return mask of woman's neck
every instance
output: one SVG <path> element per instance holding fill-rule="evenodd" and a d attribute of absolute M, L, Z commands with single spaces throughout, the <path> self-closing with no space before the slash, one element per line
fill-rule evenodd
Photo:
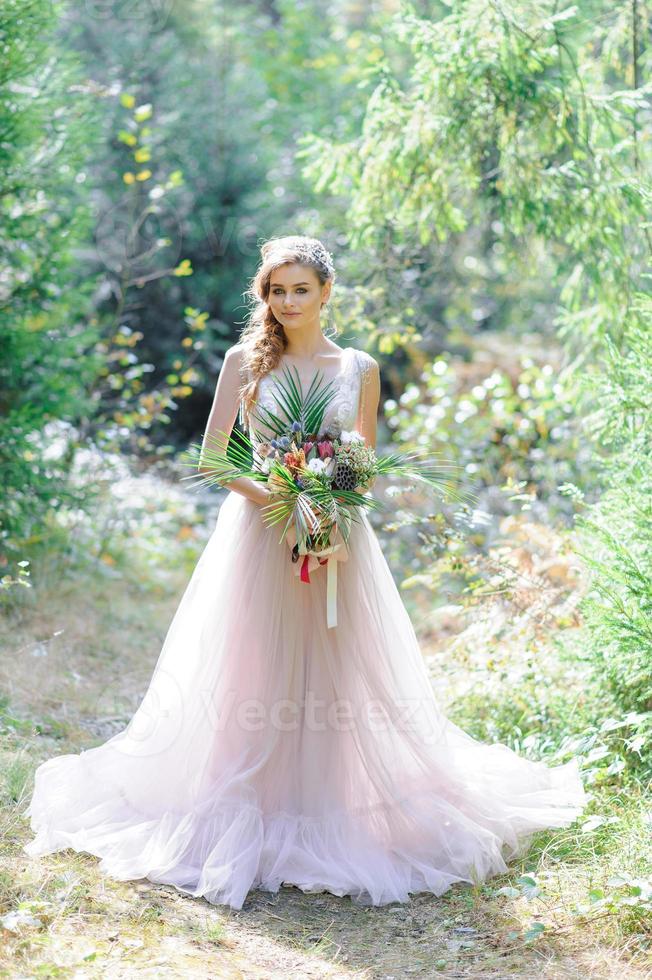
<path fill-rule="evenodd" d="M 291 346 L 288 345 L 285 349 L 285 355 L 296 359 L 308 361 L 314 361 L 318 356 L 329 353 L 336 352 L 330 347 L 323 344 L 323 338 L 313 344 L 309 340 L 304 345 L 295 343 Z"/>

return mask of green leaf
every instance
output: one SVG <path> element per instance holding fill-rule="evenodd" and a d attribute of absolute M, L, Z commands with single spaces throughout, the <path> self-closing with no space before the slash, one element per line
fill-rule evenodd
<path fill-rule="evenodd" d="M 524 934 L 524 940 L 529 941 L 538 938 L 544 932 L 546 928 L 545 924 L 538 922 L 534 922 L 530 927 Z"/>

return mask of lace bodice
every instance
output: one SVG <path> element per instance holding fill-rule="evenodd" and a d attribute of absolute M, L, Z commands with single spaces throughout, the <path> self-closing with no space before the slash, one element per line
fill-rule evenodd
<path fill-rule="evenodd" d="M 324 412 L 322 427 L 324 429 L 330 424 L 335 423 L 345 430 L 355 429 L 360 405 L 360 395 L 373 359 L 366 352 L 350 347 L 344 348 L 339 371 L 332 377 L 321 370 L 324 381 L 333 381 L 331 399 Z M 251 410 L 255 413 L 259 406 L 273 413 L 279 407 L 275 394 L 277 377 L 283 377 L 284 364 L 271 371 L 259 380 L 256 401 Z M 247 428 L 250 438 L 254 439 L 256 432 L 261 439 L 269 439 L 274 434 L 259 419 L 253 418 L 248 421 Z M 312 378 L 308 377 L 307 382 L 302 382 L 303 393 L 306 394 Z"/>

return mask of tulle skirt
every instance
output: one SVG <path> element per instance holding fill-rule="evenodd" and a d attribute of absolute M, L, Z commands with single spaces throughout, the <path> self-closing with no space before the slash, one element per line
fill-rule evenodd
<path fill-rule="evenodd" d="M 378 906 L 424 891 L 440 895 L 457 881 L 478 882 L 507 869 L 507 861 L 525 851 L 533 831 L 571 824 L 587 802 L 576 760 L 554 768 L 522 758 L 504 745 L 480 743 L 446 718 L 435 697 L 411 622 L 366 513 L 352 527 L 347 560 L 338 563 L 337 627 L 327 628 L 326 565 L 312 571 L 309 583 L 302 581 L 277 528 L 265 527 L 259 506 L 231 491 L 222 504 L 214 530 L 198 562 L 170 626 L 145 697 L 126 728 L 98 747 L 51 758 L 39 766 L 27 814 L 35 836 L 24 848 L 33 857 L 70 847 L 100 857 L 100 870 L 119 881 L 143 878 L 175 886 L 179 891 L 239 909 L 252 887 L 276 892 L 283 882 L 308 891 L 326 891 Z"/>

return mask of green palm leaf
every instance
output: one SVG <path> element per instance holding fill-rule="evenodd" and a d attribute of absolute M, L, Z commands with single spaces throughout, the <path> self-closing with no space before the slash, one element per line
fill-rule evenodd
<path fill-rule="evenodd" d="M 437 491 L 444 497 L 448 496 L 458 502 L 478 503 L 479 498 L 473 491 L 459 486 L 460 477 L 463 467 L 449 460 L 441 459 L 437 453 L 424 453 L 417 451 L 399 454 L 393 453 L 377 458 L 376 463 L 377 474 L 420 482 Z M 452 475 L 446 474 L 447 469 Z"/>
<path fill-rule="evenodd" d="M 275 379 L 275 396 L 278 408 L 273 412 L 259 405 L 252 414 L 258 422 L 272 431 L 275 436 L 285 433 L 294 421 L 300 422 L 302 434 L 319 434 L 322 424 L 325 410 L 331 399 L 335 381 L 324 381 L 322 371 L 314 375 L 307 392 L 304 397 L 297 367 L 284 367 L 282 377 Z M 297 377 L 292 377 L 292 370 Z"/>
<path fill-rule="evenodd" d="M 246 476 L 255 480 L 265 482 L 267 478 L 264 473 L 252 466 L 252 460 L 262 460 L 256 448 L 246 434 L 241 434 L 240 439 L 224 450 L 224 445 L 228 443 L 230 434 L 218 429 L 216 434 L 204 434 L 204 444 L 193 443 L 179 458 L 182 465 L 192 466 L 195 472 L 200 465 L 211 471 L 206 473 L 196 472 L 181 478 L 183 480 L 195 480 L 194 486 L 220 485 L 242 476 Z"/>

